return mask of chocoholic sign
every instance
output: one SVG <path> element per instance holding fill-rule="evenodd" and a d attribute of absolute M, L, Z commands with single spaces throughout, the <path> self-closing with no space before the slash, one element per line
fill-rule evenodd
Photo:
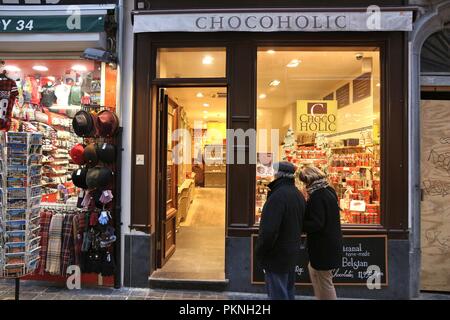
<path fill-rule="evenodd" d="M 319 100 L 315 101 L 311 100 L 297 100 L 297 132 L 308 133 L 332 133 L 336 131 L 337 100 Z"/>
<path fill-rule="evenodd" d="M 388 286 L 388 280 L 387 243 L 387 236 L 383 235 L 359 235 L 355 236 L 345 235 L 343 239 L 343 249 L 342 266 L 334 271 L 333 276 L 333 283 L 337 285 L 365 285 L 369 282 L 373 283 L 375 278 L 379 279 L 382 286 Z M 307 249 L 300 249 L 300 257 L 296 267 L 296 285 L 307 285 L 311 284 L 308 269 L 309 258 L 308 257 Z M 256 262 L 254 254 L 256 245 L 257 235 L 253 235 L 252 240 L 252 249 L 251 282 L 254 284 L 264 284 L 264 275 L 263 271 Z"/>
<path fill-rule="evenodd" d="M 383 11 L 377 6 L 369 6 L 366 11 L 356 12 L 312 12 L 300 10 L 296 11 L 238 12 L 219 12 L 215 13 L 207 12 L 190 13 L 152 12 L 134 12 L 134 33 L 149 32 L 231 32 L 235 31 L 254 32 L 299 32 L 350 31 L 412 31 L 413 11 Z"/>

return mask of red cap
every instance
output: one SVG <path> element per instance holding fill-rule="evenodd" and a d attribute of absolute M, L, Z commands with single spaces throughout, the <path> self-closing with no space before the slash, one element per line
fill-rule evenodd
<path fill-rule="evenodd" d="M 70 155 L 74 163 L 79 165 L 83 165 L 85 162 L 83 155 L 85 146 L 82 144 L 76 144 L 70 151 Z"/>

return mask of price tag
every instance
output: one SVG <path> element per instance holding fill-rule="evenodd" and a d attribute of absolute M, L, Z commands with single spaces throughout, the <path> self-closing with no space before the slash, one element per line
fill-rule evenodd
<path fill-rule="evenodd" d="M 351 200 L 350 205 L 350 211 L 352 211 L 365 212 L 366 208 L 366 205 L 364 201 L 362 200 Z"/>

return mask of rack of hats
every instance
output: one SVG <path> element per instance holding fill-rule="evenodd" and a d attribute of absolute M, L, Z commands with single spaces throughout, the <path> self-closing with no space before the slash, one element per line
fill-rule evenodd
<path fill-rule="evenodd" d="M 119 121 L 115 112 L 105 107 L 87 106 L 78 112 L 73 119 L 73 128 L 76 134 L 83 139 L 83 143 L 76 144 L 69 152 L 72 162 L 78 166 L 71 174 L 71 179 L 78 191 L 78 201 L 77 206 L 83 213 L 86 222 L 84 228 L 80 264 L 82 273 L 96 273 L 105 276 L 114 275 L 116 270 L 114 251 L 118 238 L 118 233 L 115 214 L 115 175 L 117 152 L 117 145 L 119 126 Z"/>
<path fill-rule="evenodd" d="M 1 180 L 0 193 L 0 277 L 13 278 L 17 279 L 25 275 L 33 273 L 38 266 L 40 249 L 39 218 L 41 195 L 41 173 L 42 135 L 38 133 L 14 132 L 0 132 L 0 164 L 1 169 L 0 176 Z"/>

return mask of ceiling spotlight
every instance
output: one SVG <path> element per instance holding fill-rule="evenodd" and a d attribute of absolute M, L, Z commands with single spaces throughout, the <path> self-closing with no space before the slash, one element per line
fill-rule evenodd
<path fill-rule="evenodd" d="M 48 71 L 48 68 L 45 66 L 40 65 L 36 65 L 32 67 L 33 70 L 43 72 Z"/>
<path fill-rule="evenodd" d="M 197 98 L 203 98 L 204 96 L 202 92 L 198 92 L 196 95 Z"/>
<path fill-rule="evenodd" d="M 209 103 L 203 103 L 203 107 L 209 107 L 210 106 Z"/>
<path fill-rule="evenodd" d="M 274 54 L 275 52 L 275 50 L 271 49 L 267 50 L 267 53 L 270 54 Z"/>
<path fill-rule="evenodd" d="M 19 72 L 22 70 L 18 67 L 13 65 L 8 65 L 4 67 L 4 70 L 12 72 Z"/>
<path fill-rule="evenodd" d="M 287 67 L 292 68 L 297 67 L 301 62 L 301 60 L 295 59 L 291 60 L 287 65 Z"/>
<path fill-rule="evenodd" d="M 202 60 L 202 63 L 205 65 L 209 65 L 213 64 L 214 58 L 212 56 L 206 55 L 208 56 L 204 56 Z"/>
<path fill-rule="evenodd" d="M 272 80 L 269 84 L 269 86 L 274 87 L 280 85 L 281 81 L 274 79 L 276 80 Z"/>
<path fill-rule="evenodd" d="M 72 70 L 80 72 L 86 72 L 87 70 L 86 66 L 78 64 L 77 65 L 73 65 L 72 68 Z"/>
<path fill-rule="evenodd" d="M 259 99 L 265 99 L 267 97 L 266 94 L 263 93 L 259 95 Z"/>
<path fill-rule="evenodd" d="M 378 83 L 377 82 L 376 87 L 380 87 L 380 83 Z"/>

